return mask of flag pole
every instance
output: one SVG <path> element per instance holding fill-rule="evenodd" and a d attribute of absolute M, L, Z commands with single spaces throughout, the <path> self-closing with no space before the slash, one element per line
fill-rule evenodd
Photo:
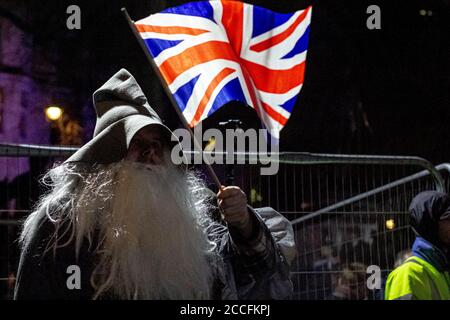
<path fill-rule="evenodd" d="M 121 10 L 131 29 L 136 38 L 144 52 L 153 70 L 157 75 L 164 90 L 183 125 L 187 129 L 191 136 L 193 140 L 194 144 L 194 150 L 197 149 L 203 152 L 201 146 L 197 140 L 192 130 L 181 112 L 181 111 L 170 90 L 162 76 L 154 60 L 137 30 L 126 9 L 122 8 Z M 215 172 L 211 165 L 207 162 L 204 162 L 210 175 L 219 190 L 223 187 Z"/>

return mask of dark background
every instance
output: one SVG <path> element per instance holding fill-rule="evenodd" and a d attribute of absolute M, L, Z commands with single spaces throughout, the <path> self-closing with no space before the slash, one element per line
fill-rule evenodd
<path fill-rule="evenodd" d="M 415 155 L 424 157 L 435 163 L 450 161 L 449 60 L 450 0 L 373 1 L 355 0 L 331 1 L 327 0 L 307 1 L 278 0 L 274 1 L 247 1 L 280 12 L 292 12 L 313 4 L 313 10 L 304 84 L 291 117 L 281 134 L 280 150 L 339 153 Z M 137 78 L 152 105 L 172 129 L 178 127 L 179 123 L 144 55 L 123 17 L 120 8 L 126 7 L 132 19 L 137 20 L 168 7 L 188 2 L 155 0 L 123 1 L 0 1 L 0 14 L 13 20 L 20 28 L 32 33 L 36 44 L 45 48 L 49 58 L 57 69 L 56 83 L 72 88 L 80 100 L 89 101 L 93 91 L 119 69 L 125 67 Z M 251 108 L 226 106 L 204 122 L 204 128 L 216 126 L 219 121 L 239 117 L 244 121 L 244 127 L 259 127 L 259 122 Z M 76 3 L 81 9 L 81 30 L 67 30 L 66 25 L 66 7 Z M 366 26 L 367 6 L 377 4 L 381 9 L 381 30 L 369 30 Z M 80 108 L 75 105 L 68 111 L 76 118 L 81 118 Z M 420 10 L 426 10 L 426 16 L 419 14 Z M 93 121 L 92 117 L 81 121 Z"/>
<path fill-rule="evenodd" d="M 388 1 L 338 0 L 297 1 L 279 0 L 275 1 L 247 1 L 280 12 L 292 12 L 313 5 L 313 10 L 304 84 L 291 117 L 281 133 L 280 150 L 285 151 L 336 153 L 406 155 L 421 156 L 435 163 L 450 162 L 449 94 L 450 84 L 450 36 L 450 0 L 392 0 Z M 124 6 L 135 20 L 188 1 L 142 0 L 130 1 L 107 0 L 75 1 L 0 0 L 0 18 L 7 19 L 31 37 L 22 44 L 32 46 L 34 54 L 44 57 L 48 67 L 41 65 L 38 73 L 27 73 L 29 68 L 13 67 L 0 64 L 0 72 L 28 76 L 34 81 L 56 88 L 70 88 L 73 103 L 64 104 L 65 113 L 85 126 L 85 141 L 91 136 L 95 115 L 92 108 L 90 114 L 83 111 L 90 102 L 92 93 L 121 68 L 127 68 L 137 79 L 152 105 L 172 130 L 180 126 L 179 122 L 147 60 L 120 11 Z M 29 161 L 31 170 L 6 185 L 7 181 L 0 181 L 0 204 L 1 209 L 10 198 L 16 198 L 15 209 L 28 209 L 40 193 L 33 174 L 42 173 L 46 161 L 40 158 Z M 0 261 L 0 277 L 14 277 L 18 255 L 17 242 L 17 228 L 4 225 L 0 231 L 0 255 L 7 263 Z M 203 128 L 216 127 L 219 122 L 232 118 L 240 118 L 246 127 L 259 127 L 259 121 L 251 108 L 229 104 L 204 121 Z M 367 7 L 375 4 L 381 8 L 381 30 L 370 30 L 366 27 Z M 67 30 L 67 6 L 77 4 L 81 9 L 81 30 Z M 276 192 L 269 193 L 272 180 L 266 180 L 264 187 L 268 186 L 269 194 L 262 195 L 278 209 L 279 195 L 287 195 L 276 179 Z M 11 297 L 13 285 L 3 280 L 0 295 Z M 320 207 L 320 197 L 301 209 L 311 211 Z M 310 232 L 311 236 L 318 240 L 319 232 Z M 23 143 L 28 141 L 1 141 Z"/>

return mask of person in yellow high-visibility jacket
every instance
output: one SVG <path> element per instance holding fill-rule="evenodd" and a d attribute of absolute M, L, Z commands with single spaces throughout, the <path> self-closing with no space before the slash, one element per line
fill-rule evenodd
<path fill-rule="evenodd" d="M 450 277 L 449 273 L 450 267 L 450 198 L 447 194 L 435 191 L 426 191 L 419 194 L 413 199 L 409 208 L 412 228 L 416 235 L 416 239 L 412 248 L 412 256 L 404 261 L 405 262 L 389 274 L 386 284 L 385 295 L 385 300 L 450 300 Z"/>

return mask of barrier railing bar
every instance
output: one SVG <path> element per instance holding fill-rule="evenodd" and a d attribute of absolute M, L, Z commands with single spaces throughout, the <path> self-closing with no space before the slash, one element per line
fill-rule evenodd
<path fill-rule="evenodd" d="M 22 222 L 16 219 L 7 220 L 3 219 L 0 219 L 0 225 L 20 225 L 21 223 Z"/>
<path fill-rule="evenodd" d="M 22 157 L 33 156 L 40 156 L 44 157 L 51 156 L 70 156 L 79 149 L 78 147 L 60 146 L 49 146 L 26 144 L 6 144 L 2 143 L 0 146 L 0 156 Z"/>

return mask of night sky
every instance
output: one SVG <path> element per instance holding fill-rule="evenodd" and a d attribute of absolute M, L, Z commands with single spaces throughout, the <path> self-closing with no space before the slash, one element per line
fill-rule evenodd
<path fill-rule="evenodd" d="M 247 1 L 280 12 L 291 12 L 313 5 L 313 10 L 304 84 L 291 117 L 281 134 L 280 150 L 333 153 L 416 155 L 437 163 L 450 161 L 449 91 L 450 87 L 450 0 L 402 1 L 326 1 L 278 1 Z M 19 7 L 26 12 L 25 19 L 16 18 L 23 29 L 33 33 L 36 44 L 47 48 L 49 57 L 57 68 L 57 83 L 72 88 L 81 101 L 89 101 L 93 91 L 121 67 L 127 68 L 138 80 L 152 105 L 172 129 L 178 127 L 179 123 L 144 55 L 123 17 L 120 8 L 125 6 L 133 20 L 137 20 L 170 6 L 178 5 L 188 1 L 53 1 L 33 1 L 17 1 Z M 224 107 L 204 122 L 204 128 L 217 126 L 218 122 L 231 118 L 240 118 L 246 127 L 260 127 L 254 111 L 248 107 L 231 104 Z M 67 30 L 66 25 L 66 7 L 75 3 L 81 7 L 81 30 Z M 381 30 L 370 30 L 366 27 L 367 7 L 376 3 L 381 9 Z M 7 11 L 0 1 L 0 13 L 16 19 L 13 5 Z M 86 123 L 77 106 L 71 106 L 71 114 Z M 426 10 L 426 16 L 419 14 L 422 9 Z"/>

